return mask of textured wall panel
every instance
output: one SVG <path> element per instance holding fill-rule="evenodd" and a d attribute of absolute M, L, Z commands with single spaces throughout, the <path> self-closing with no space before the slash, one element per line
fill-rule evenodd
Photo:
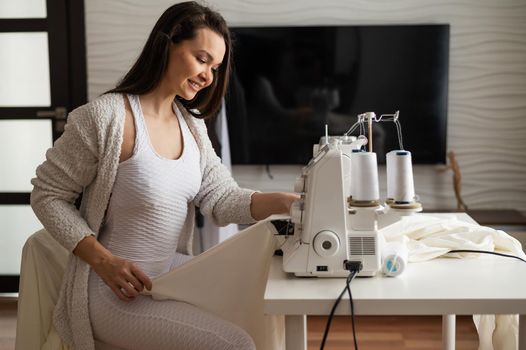
<path fill-rule="evenodd" d="M 307 25 L 354 24 L 451 23 L 450 80 L 448 134 L 448 149 L 455 151 L 462 171 L 462 192 L 465 202 L 472 208 L 517 208 L 526 212 L 526 2 L 522 0 L 461 0 L 455 1 L 411 0 L 325 0 L 218 0 L 207 2 L 222 13 L 231 25 Z M 85 2 L 86 10 L 89 98 L 93 98 L 112 87 L 131 65 L 139 53 L 155 21 L 165 8 L 171 5 L 173 1 L 155 0 L 146 2 L 138 0 L 90 0 Z M 417 191 L 426 208 L 450 208 L 456 206 L 450 172 L 440 172 L 440 166 L 415 166 L 415 179 Z M 270 167 L 275 177 L 272 181 L 267 177 L 263 167 L 238 166 L 233 170 L 241 185 L 268 190 L 290 190 L 299 167 Z"/>

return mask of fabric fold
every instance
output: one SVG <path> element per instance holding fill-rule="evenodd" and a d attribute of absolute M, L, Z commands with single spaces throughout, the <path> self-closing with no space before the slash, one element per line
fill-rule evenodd
<path fill-rule="evenodd" d="M 151 292 L 147 293 L 157 300 L 171 299 L 186 302 L 199 307 L 239 326 L 248 332 L 253 339 L 258 350 L 275 350 L 284 349 L 284 316 L 272 316 L 264 314 L 264 296 L 268 275 L 273 254 L 276 247 L 275 230 L 271 222 L 259 222 L 179 266 L 173 270 L 154 279 Z"/>

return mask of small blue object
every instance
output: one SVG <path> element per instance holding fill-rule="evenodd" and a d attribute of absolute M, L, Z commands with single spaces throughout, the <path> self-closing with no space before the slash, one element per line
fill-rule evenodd
<path fill-rule="evenodd" d="M 390 260 L 388 260 L 387 263 L 387 269 L 389 272 L 390 273 L 395 273 L 397 272 L 397 268 L 395 264 Z"/>
<path fill-rule="evenodd" d="M 408 155 L 408 152 L 406 151 L 400 151 L 396 152 L 396 155 Z"/>

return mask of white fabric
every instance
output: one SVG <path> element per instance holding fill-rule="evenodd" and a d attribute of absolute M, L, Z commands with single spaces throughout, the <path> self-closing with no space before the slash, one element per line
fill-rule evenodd
<path fill-rule="evenodd" d="M 52 313 L 58 298 L 60 286 L 68 259 L 69 252 L 56 241 L 47 231 L 43 229 L 30 236 L 23 247 L 18 306 L 15 350 L 39 349 L 44 350 L 72 350 L 62 340 L 52 324 Z M 99 343 L 96 350 L 120 350 L 105 344 Z"/>
<path fill-rule="evenodd" d="M 274 226 L 269 222 L 261 222 L 248 228 L 175 269 L 154 279 L 151 294 L 154 299 L 162 300 L 169 299 L 187 302 L 214 314 L 239 326 L 247 331 L 254 341 L 258 350 L 275 350 L 284 349 L 284 320 L 282 316 L 272 316 L 264 315 L 264 294 L 272 256 L 276 245 Z"/>
<path fill-rule="evenodd" d="M 405 217 L 400 221 L 381 230 L 386 242 L 400 242 L 406 245 L 409 251 L 409 262 L 416 262 L 429 260 L 443 255 L 452 250 L 479 250 L 492 251 L 510 254 L 526 259 L 526 255 L 523 250 L 519 241 L 502 231 L 470 223 L 453 218 L 449 219 L 439 218 L 424 214 Z M 518 350 L 518 315 L 474 315 L 473 317 L 479 336 L 479 350 Z M 454 253 L 447 256 L 454 257 L 464 257 L 473 254 L 465 253 Z"/>
<path fill-rule="evenodd" d="M 271 223 L 259 223 L 231 238 L 154 281 L 153 293 L 155 298 L 167 299 L 174 294 L 179 300 L 189 302 L 236 324 L 247 331 L 255 341 L 258 350 L 278 350 L 284 348 L 284 322 L 282 317 L 268 316 L 263 315 L 263 298 L 272 254 L 276 246 Z M 44 229 L 29 238 L 24 248 L 17 328 L 16 350 L 36 349 L 53 350 L 71 350 L 61 339 L 51 323 L 51 315 L 58 296 L 60 282 L 66 266 L 69 253 L 59 244 Z M 96 350 L 117 350 L 105 344 L 96 343 Z"/>
<path fill-rule="evenodd" d="M 409 250 L 409 262 L 416 262 L 429 260 L 443 255 L 452 250 L 464 249 L 496 251 L 516 255 L 526 259 L 526 255 L 523 251 L 520 242 L 503 231 L 462 221 L 454 218 L 435 217 L 427 214 L 416 215 L 403 217 L 400 221 L 381 230 L 382 234 L 386 241 L 399 241 L 405 243 Z M 447 256 L 463 257 L 467 254 L 451 254 Z"/>
<path fill-rule="evenodd" d="M 27 239 L 22 252 L 22 259 L 18 306 L 15 350 L 40 349 L 48 337 L 48 332 L 52 326 L 51 321 L 53 310 L 58 297 L 59 288 L 67 261 L 68 253 L 47 231 L 41 230 Z M 55 347 L 52 349 L 60 349 Z"/>

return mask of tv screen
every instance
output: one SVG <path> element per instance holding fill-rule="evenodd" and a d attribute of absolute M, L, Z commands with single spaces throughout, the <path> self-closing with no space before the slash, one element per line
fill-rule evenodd
<path fill-rule="evenodd" d="M 226 103 L 232 159 L 232 164 L 306 164 L 312 156 L 312 146 L 323 134 L 327 123 L 330 135 L 342 135 L 356 122 L 358 113 L 372 111 L 379 115 L 400 111 L 404 149 L 411 151 L 414 164 L 428 164 L 445 163 L 447 126 L 449 41 L 449 25 L 376 25 L 368 26 L 280 27 L 232 27 L 234 42 L 234 67 Z M 384 162 L 387 151 L 400 148 L 394 123 L 386 122 L 373 125 L 373 146 L 380 162 Z"/>

